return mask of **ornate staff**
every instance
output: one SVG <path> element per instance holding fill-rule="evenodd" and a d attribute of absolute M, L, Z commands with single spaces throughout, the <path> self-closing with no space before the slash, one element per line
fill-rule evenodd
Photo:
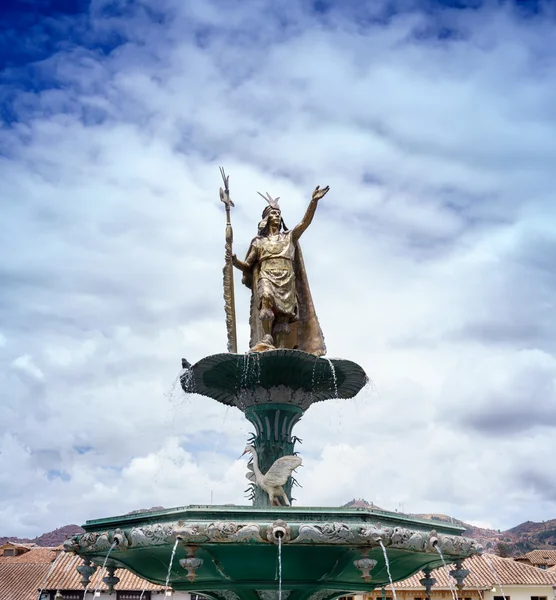
<path fill-rule="evenodd" d="M 219 191 L 221 201 L 225 204 L 226 212 L 225 256 L 225 264 L 223 268 L 223 277 L 225 306 L 227 335 L 228 340 L 227 345 L 228 352 L 233 353 L 237 353 L 237 342 L 236 319 L 232 255 L 233 233 L 230 217 L 230 207 L 235 206 L 229 195 L 229 176 L 225 175 L 224 169 L 220 167 L 221 174 L 224 184 L 224 191 L 221 187 Z"/>

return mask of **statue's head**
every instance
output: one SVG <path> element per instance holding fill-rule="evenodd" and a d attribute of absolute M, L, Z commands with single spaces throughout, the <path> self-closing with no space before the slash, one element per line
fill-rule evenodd
<path fill-rule="evenodd" d="M 268 203 L 268 204 L 263 211 L 261 220 L 258 227 L 260 236 L 268 235 L 269 226 L 272 225 L 278 227 L 278 229 L 282 229 L 287 230 L 287 229 L 281 215 L 281 211 L 278 202 L 279 198 L 272 198 L 267 192 L 266 196 L 259 193 Z"/>

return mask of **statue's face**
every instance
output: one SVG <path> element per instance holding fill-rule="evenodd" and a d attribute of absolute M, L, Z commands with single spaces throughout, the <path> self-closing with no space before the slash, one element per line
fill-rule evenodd
<path fill-rule="evenodd" d="M 275 226 L 279 226 L 281 221 L 281 214 L 280 210 L 276 209 L 271 209 L 268 215 L 268 220 L 271 225 Z"/>

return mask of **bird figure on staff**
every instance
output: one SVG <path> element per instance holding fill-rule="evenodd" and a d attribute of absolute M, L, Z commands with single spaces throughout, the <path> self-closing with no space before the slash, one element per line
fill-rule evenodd
<path fill-rule="evenodd" d="M 319 356 L 326 354 L 324 339 L 314 307 L 299 241 L 301 236 L 311 224 L 319 201 L 329 190 L 328 186 L 321 189 L 318 185 L 313 193 L 309 206 L 301 222 L 291 230 L 286 227 L 277 198 L 260 194 L 268 204 L 262 212 L 262 219 L 258 225 L 258 235 L 252 239 L 244 261 L 227 250 L 227 260 L 243 273 L 242 281 L 251 291 L 250 330 L 250 351 L 261 351 L 279 348 L 294 348 Z M 221 197 L 229 213 L 229 195 L 226 178 L 222 171 L 227 191 L 220 190 Z"/>

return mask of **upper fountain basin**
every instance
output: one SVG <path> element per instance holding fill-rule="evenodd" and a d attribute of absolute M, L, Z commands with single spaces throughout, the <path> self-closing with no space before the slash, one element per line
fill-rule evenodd
<path fill-rule="evenodd" d="M 224 404 L 235 406 L 243 410 L 251 405 L 273 403 L 297 405 L 305 411 L 313 402 L 336 398 L 348 399 L 353 397 L 368 383 L 368 378 L 364 370 L 354 362 L 342 359 L 326 359 L 298 350 L 278 349 L 260 353 L 236 354 L 227 353 L 209 356 L 189 367 L 181 377 L 181 385 L 186 393 L 196 393 L 210 397 Z"/>

